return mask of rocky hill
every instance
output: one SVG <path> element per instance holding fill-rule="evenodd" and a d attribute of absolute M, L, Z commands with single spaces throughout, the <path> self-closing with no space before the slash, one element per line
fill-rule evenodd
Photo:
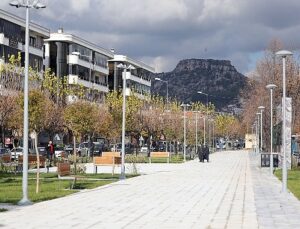
<path fill-rule="evenodd" d="M 153 94 L 158 94 L 162 96 L 166 96 L 166 83 L 155 80 L 155 76 L 169 82 L 169 97 L 176 98 L 183 102 L 193 102 L 198 101 L 206 103 L 207 96 L 196 92 L 201 91 L 209 95 L 208 99 L 210 103 L 214 103 L 218 110 L 225 109 L 230 105 L 238 106 L 239 95 L 240 91 L 246 84 L 246 77 L 237 71 L 234 66 L 232 66 L 230 61 L 226 60 L 200 59 L 186 59 L 179 62 L 174 70 L 170 72 L 158 73 L 153 76 L 152 87 L 151 89 Z"/>

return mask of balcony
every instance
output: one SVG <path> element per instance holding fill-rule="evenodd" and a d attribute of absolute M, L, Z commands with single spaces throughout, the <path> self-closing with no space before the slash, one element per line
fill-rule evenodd
<path fill-rule="evenodd" d="M 68 84 L 78 84 L 91 89 L 96 90 L 107 93 L 109 92 L 108 85 L 103 84 L 99 83 L 91 82 L 81 79 L 77 76 L 79 75 L 69 75 L 68 78 Z"/>
<path fill-rule="evenodd" d="M 80 59 L 77 55 L 68 55 L 68 64 L 70 64 L 79 65 L 89 69 L 91 68 L 94 71 L 100 72 L 101 73 L 107 75 L 109 74 L 109 70 L 100 66 L 96 65 L 94 65 L 88 61 Z"/>

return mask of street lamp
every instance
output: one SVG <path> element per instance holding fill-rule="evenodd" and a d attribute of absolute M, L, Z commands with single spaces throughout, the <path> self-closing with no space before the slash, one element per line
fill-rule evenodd
<path fill-rule="evenodd" d="M 91 83 L 92 73 L 92 56 L 85 55 L 80 53 L 81 52 L 72 52 L 72 55 L 75 55 L 79 57 L 81 56 L 82 57 L 88 58 L 90 67 L 89 68 L 89 80 L 90 86 L 89 91 L 91 95 L 92 81 Z"/>
<path fill-rule="evenodd" d="M 195 154 L 197 154 L 198 144 L 198 111 L 194 111 L 195 115 L 196 115 L 195 120 Z"/>
<path fill-rule="evenodd" d="M 277 86 L 274 84 L 269 84 L 265 87 L 270 90 L 270 173 L 272 176 L 273 172 L 273 91 Z"/>
<path fill-rule="evenodd" d="M 260 150 L 260 144 L 261 146 L 260 139 L 260 133 L 261 135 L 260 130 L 260 117 L 261 113 L 256 113 L 257 117 L 257 150 L 259 154 Z"/>
<path fill-rule="evenodd" d="M 202 94 L 206 96 L 206 116 L 208 116 L 208 97 L 209 95 L 208 94 L 201 91 L 199 91 L 196 93 Z M 205 129 L 206 120 L 204 116 L 204 145 L 206 145 L 206 140 L 205 133 L 206 135 L 205 131 L 206 133 L 206 127 Z"/>
<path fill-rule="evenodd" d="M 156 81 L 160 81 L 166 83 L 167 87 L 166 101 L 167 105 L 167 110 L 168 108 L 169 101 L 168 97 L 168 93 L 169 95 L 168 90 L 168 81 L 162 80 L 161 78 L 157 77 L 155 79 Z"/>
<path fill-rule="evenodd" d="M 259 106 L 258 108 L 260 111 L 260 116 L 261 120 L 259 121 L 261 121 L 260 130 L 261 134 L 260 139 L 261 148 L 261 152 L 263 152 L 263 110 L 266 108 L 263 106 Z"/>
<path fill-rule="evenodd" d="M 286 60 L 287 56 L 291 56 L 294 54 L 291 52 L 286 50 L 282 50 L 277 52 L 276 51 L 276 55 L 282 58 L 283 68 L 283 98 L 282 102 L 283 116 L 282 122 L 283 130 L 283 153 L 282 172 L 282 192 L 285 193 L 287 192 L 287 170 L 286 151 Z"/>
<path fill-rule="evenodd" d="M 121 165 L 121 172 L 120 179 L 122 180 L 126 178 L 125 175 L 125 132 L 126 114 L 125 116 L 126 108 L 126 81 L 127 77 L 130 78 L 131 73 L 130 71 L 128 77 L 127 74 L 127 70 L 132 70 L 136 68 L 131 65 L 126 65 L 121 63 L 117 65 L 117 68 L 123 69 L 123 74 L 122 72 L 123 78 L 123 96 L 122 115 L 122 140 Z"/>
<path fill-rule="evenodd" d="M 186 160 L 186 107 L 188 107 L 191 105 L 187 104 L 181 104 L 181 107 L 185 108 L 184 109 L 184 163 Z"/>
<path fill-rule="evenodd" d="M 29 61 L 29 9 L 32 8 L 38 9 L 42 8 L 46 8 L 46 6 L 38 1 L 38 0 L 32 2 L 32 1 L 27 0 L 21 2 L 17 1 L 13 1 L 9 3 L 11 6 L 18 7 L 16 8 L 22 7 L 26 8 L 26 16 L 25 39 L 25 63 L 24 76 L 25 74 L 24 81 L 24 109 L 23 120 L 24 118 L 23 127 L 23 167 L 22 190 L 23 195 L 22 199 L 17 203 L 20 205 L 27 205 L 31 204 L 30 200 L 28 198 L 28 125 L 29 127 L 28 121 L 29 123 L 28 116 L 28 95 Z"/>

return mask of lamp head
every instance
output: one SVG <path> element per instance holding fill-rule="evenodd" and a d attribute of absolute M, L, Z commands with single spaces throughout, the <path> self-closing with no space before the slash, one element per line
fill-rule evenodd
<path fill-rule="evenodd" d="M 276 53 L 277 56 L 285 58 L 285 57 L 293 55 L 293 53 L 289 51 L 285 50 L 281 50 L 277 52 Z"/>
<path fill-rule="evenodd" d="M 161 81 L 161 78 L 156 77 L 155 80 L 160 81 Z"/>
<path fill-rule="evenodd" d="M 75 52 L 77 51 L 73 52 L 72 51 L 72 55 L 80 56 L 80 52 Z"/>
<path fill-rule="evenodd" d="M 123 69 L 127 67 L 123 64 L 121 63 L 117 65 L 117 68 L 120 68 Z"/>
<path fill-rule="evenodd" d="M 184 104 L 184 103 L 179 106 L 184 107 L 188 107 L 192 105 L 188 104 Z"/>
<path fill-rule="evenodd" d="M 276 88 L 278 86 L 274 84 L 268 84 L 266 87 L 266 88 L 271 90 Z"/>
<path fill-rule="evenodd" d="M 18 8 L 22 6 L 20 2 L 16 0 L 12 1 L 8 4 L 17 8 Z"/>
<path fill-rule="evenodd" d="M 258 109 L 262 110 L 266 108 L 264 106 L 260 106 L 259 105 Z"/>
<path fill-rule="evenodd" d="M 129 64 L 131 65 L 127 66 L 127 69 L 130 70 L 135 70 L 136 69 L 133 65 Z"/>
<path fill-rule="evenodd" d="M 45 7 L 47 6 L 39 2 L 37 2 L 32 6 L 37 9 L 43 8 L 47 8 Z"/>

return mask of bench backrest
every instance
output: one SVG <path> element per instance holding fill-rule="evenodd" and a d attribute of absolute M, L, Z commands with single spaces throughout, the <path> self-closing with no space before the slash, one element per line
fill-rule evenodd
<path fill-rule="evenodd" d="M 96 165 L 104 165 L 108 164 L 106 165 L 117 164 L 121 164 L 121 157 L 111 156 L 103 156 L 101 157 L 94 157 L 93 162 Z"/>
<path fill-rule="evenodd" d="M 150 157 L 157 158 L 169 158 L 169 152 L 151 152 L 150 155 Z"/>
<path fill-rule="evenodd" d="M 31 164 L 37 163 L 37 156 L 35 155 L 28 155 L 28 163 Z M 47 159 L 43 156 L 39 156 L 40 162 L 40 164 L 44 164 L 45 163 L 45 159 Z M 23 163 L 23 154 L 21 157 L 21 154 L 18 158 L 18 163 Z"/>
<path fill-rule="evenodd" d="M 4 163 L 8 163 L 11 162 L 11 156 L 9 154 L 5 154 L 0 157 L 0 161 Z"/>
<path fill-rule="evenodd" d="M 71 170 L 70 163 L 68 162 L 59 162 L 57 165 L 57 171 L 59 176 L 64 176 L 69 175 L 71 174 Z"/>
<path fill-rule="evenodd" d="M 29 154 L 28 157 L 28 164 L 33 164 L 37 163 L 37 160 L 36 155 Z M 41 164 L 45 163 L 46 159 L 44 156 L 39 156 L 40 160 L 40 164 Z M 18 158 L 18 161 L 21 165 L 23 162 L 23 154 L 21 157 L 21 154 Z"/>
<path fill-rule="evenodd" d="M 109 156 L 120 157 L 120 152 L 102 152 L 102 156 Z"/>

